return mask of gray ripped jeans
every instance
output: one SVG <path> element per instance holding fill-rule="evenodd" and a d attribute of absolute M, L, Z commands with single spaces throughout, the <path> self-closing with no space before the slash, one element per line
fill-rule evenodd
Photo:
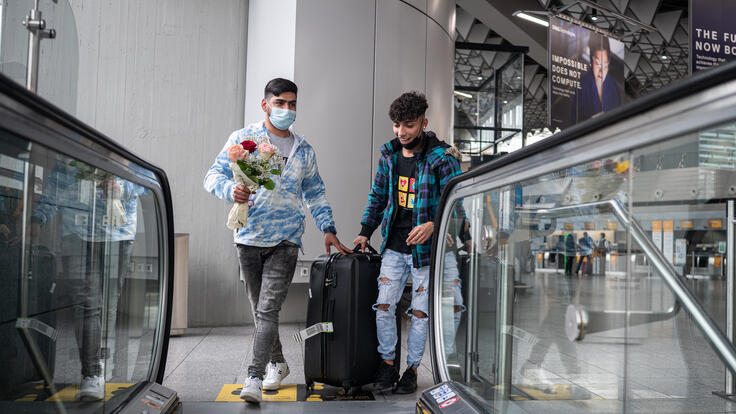
<path fill-rule="evenodd" d="M 285 241 L 273 247 L 259 247 L 236 244 L 242 279 L 245 281 L 246 290 L 250 301 L 256 328 L 253 340 L 253 355 L 251 363 L 248 368 L 248 375 L 257 377 L 262 379 L 265 374 L 265 369 L 268 362 L 285 362 L 278 333 L 279 323 L 279 312 L 288 292 L 295 270 L 298 253 L 298 245 Z"/>

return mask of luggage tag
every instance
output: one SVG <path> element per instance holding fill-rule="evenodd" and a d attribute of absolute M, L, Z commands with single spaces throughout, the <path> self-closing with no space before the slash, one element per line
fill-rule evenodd
<path fill-rule="evenodd" d="M 52 340 L 55 341 L 57 337 L 57 331 L 52 327 L 38 320 L 30 318 L 18 318 L 15 327 L 21 329 L 32 329 L 48 337 Z"/>
<path fill-rule="evenodd" d="M 307 339 L 317 335 L 321 333 L 333 333 L 333 322 L 321 322 L 313 325 L 299 332 L 294 334 L 294 338 L 297 343 L 301 343 Z"/>

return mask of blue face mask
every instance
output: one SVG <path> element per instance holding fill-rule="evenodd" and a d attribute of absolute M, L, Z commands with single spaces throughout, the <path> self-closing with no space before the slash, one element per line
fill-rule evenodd
<path fill-rule="evenodd" d="M 271 113 L 269 116 L 270 121 L 273 126 L 280 130 L 287 130 L 292 125 L 295 120 L 296 115 L 296 111 L 291 110 L 282 108 L 275 108 L 271 107 Z"/>

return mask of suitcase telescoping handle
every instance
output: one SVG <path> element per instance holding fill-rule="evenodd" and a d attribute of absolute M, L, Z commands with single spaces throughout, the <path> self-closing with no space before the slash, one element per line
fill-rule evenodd
<path fill-rule="evenodd" d="M 325 286 L 336 286 L 336 272 L 333 267 L 333 263 L 340 255 L 340 253 L 334 253 L 330 255 L 330 256 L 325 266 L 325 278 L 324 282 Z"/>

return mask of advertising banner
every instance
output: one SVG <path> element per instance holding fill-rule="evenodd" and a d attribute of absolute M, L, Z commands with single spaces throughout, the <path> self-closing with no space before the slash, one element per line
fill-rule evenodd
<path fill-rule="evenodd" d="M 732 0 L 691 0 L 690 14 L 691 24 L 690 46 L 691 54 L 690 65 L 692 73 L 720 65 L 736 58 L 736 35 L 733 20 L 736 15 L 736 3 Z"/>
<path fill-rule="evenodd" d="M 624 99 L 624 44 L 620 41 L 558 17 L 550 16 L 549 23 L 549 114 L 552 127 L 566 128 L 610 110 L 622 104 Z"/>

